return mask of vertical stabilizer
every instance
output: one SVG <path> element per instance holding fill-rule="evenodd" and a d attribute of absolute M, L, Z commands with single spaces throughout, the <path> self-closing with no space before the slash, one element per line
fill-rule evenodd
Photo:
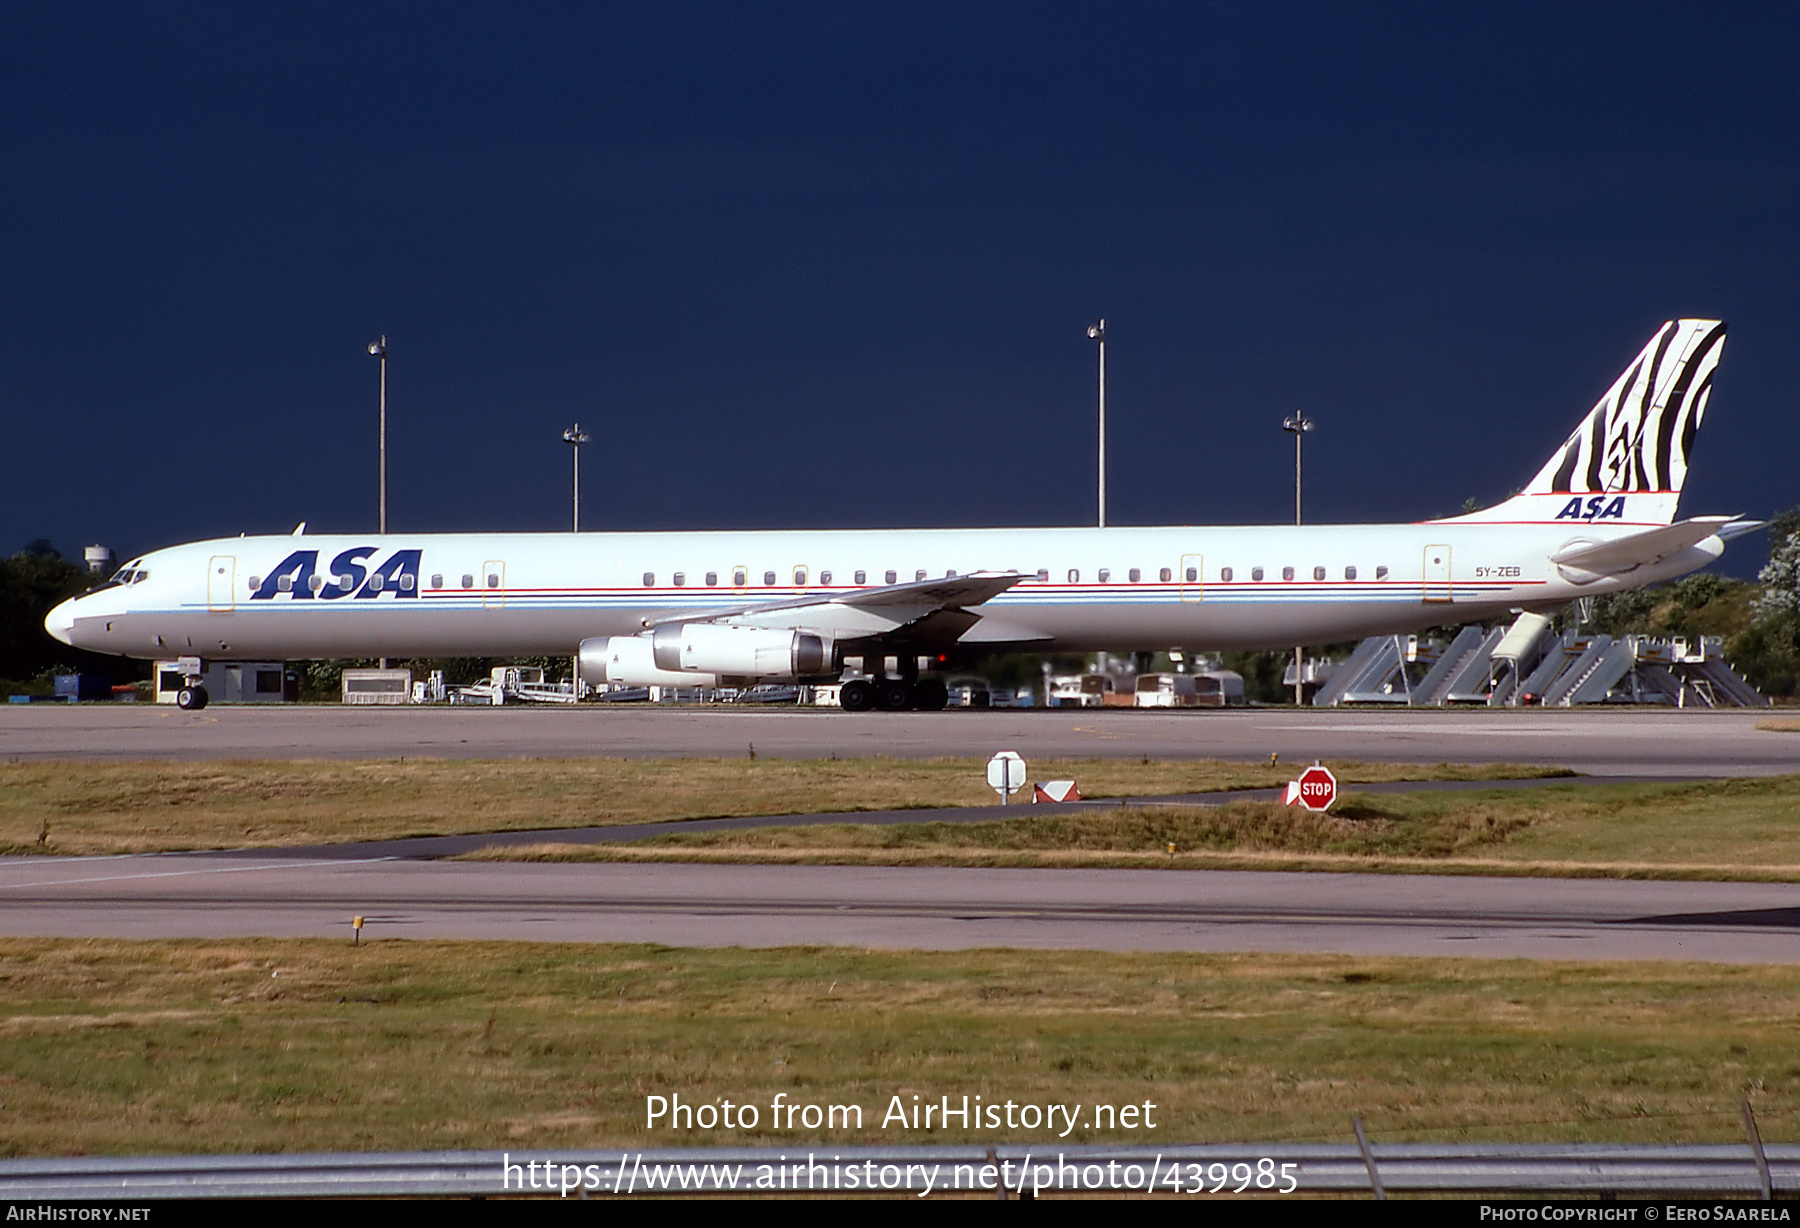
<path fill-rule="evenodd" d="M 1717 320 L 1685 319 L 1665 323 L 1565 442 L 1519 495 L 1497 506 L 1452 519 L 1463 522 L 1669 524 L 1673 522 L 1697 431 L 1702 423 L 1725 338 L 1726 324 Z"/>

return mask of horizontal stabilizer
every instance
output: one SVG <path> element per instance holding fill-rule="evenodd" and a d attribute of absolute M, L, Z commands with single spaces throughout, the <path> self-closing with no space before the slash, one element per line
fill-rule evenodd
<path fill-rule="evenodd" d="M 1623 574 L 1642 566 L 1654 564 L 1669 556 L 1719 534 L 1727 526 L 1738 522 L 1730 516 L 1698 517 L 1602 543 L 1576 542 L 1551 556 L 1552 560 L 1570 581 L 1579 583 L 1602 576 Z"/>

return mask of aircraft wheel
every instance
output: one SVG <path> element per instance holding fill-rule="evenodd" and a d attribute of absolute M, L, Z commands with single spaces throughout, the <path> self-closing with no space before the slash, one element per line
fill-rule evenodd
<path fill-rule="evenodd" d="M 181 688 L 177 694 L 177 706 L 182 709 L 195 711 L 205 708 L 209 701 L 209 695 L 204 686 L 194 685 Z"/>
<path fill-rule="evenodd" d="M 913 708 L 923 711 L 941 711 L 948 705 L 948 686 L 940 679 L 926 679 L 918 682 L 913 689 Z"/>
<path fill-rule="evenodd" d="M 903 711 L 912 707 L 913 699 L 912 689 L 906 682 L 899 680 L 886 680 L 876 687 L 876 706 L 882 710 L 893 711 Z"/>
<path fill-rule="evenodd" d="M 843 710 L 854 712 L 862 712 L 870 710 L 875 706 L 876 696 L 873 686 L 865 679 L 853 679 L 843 684 L 840 690 L 840 705 Z"/>

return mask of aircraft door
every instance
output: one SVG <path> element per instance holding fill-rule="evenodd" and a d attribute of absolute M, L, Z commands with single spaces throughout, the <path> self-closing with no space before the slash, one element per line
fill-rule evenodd
<path fill-rule="evenodd" d="M 1429 544 L 1423 550 L 1423 600 L 1428 603 L 1452 601 L 1451 572 L 1451 547 L 1447 544 Z"/>
<path fill-rule="evenodd" d="M 235 604 L 235 556 L 212 556 L 209 561 L 207 586 L 209 610 L 213 612 L 232 612 Z"/>
<path fill-rule="evenodd" d="M 490 560 L 483 563 L 480 582 L 482 586 L 482 599 L 484 608 L 497 609 L 505 607 L 506 593 L 505 562 L 500 560 Z"/>
<path fill-rule="evenodd" d="M 1180 589 L 1181 600 L 1185 602 L 1201 602 L 1204 579 L 1204 563 L 1203 556 L 1199 554 L 1186 554 L 1181 556 Z"/>

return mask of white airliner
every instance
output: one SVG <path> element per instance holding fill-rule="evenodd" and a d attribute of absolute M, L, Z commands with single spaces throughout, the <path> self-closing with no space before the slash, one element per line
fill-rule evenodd
<path fill-rule="evenodd" d="M 315 535 L 240 537 L 165 548 L 126 563 L 106 586 L 57 606 L 45 623 L 58 640 L 87 650 L 136 657 L 222 660 L 575 654 L 587 682 L 683 686 L 846 678 L 841 701 L 849 710 L 943 707 L 947 691 L 934 671 L 992 651 L 1235 650 L 1322 643 L 1560 607 L 1575 598 L 1679 577 L 1720 557 L 1726 540 L 1759 524 L 1722 515 L 1674 520 L 1693 441 L 1704 416 L 1726 329 L 1719 321 L 1687 319 L 1666 323 L 1520 495 L 1474 514 L 1401 525 L 670 533 Z M 207 696 L 197 684 L 182 692 L 184 706 L 204 706 Z"/>

